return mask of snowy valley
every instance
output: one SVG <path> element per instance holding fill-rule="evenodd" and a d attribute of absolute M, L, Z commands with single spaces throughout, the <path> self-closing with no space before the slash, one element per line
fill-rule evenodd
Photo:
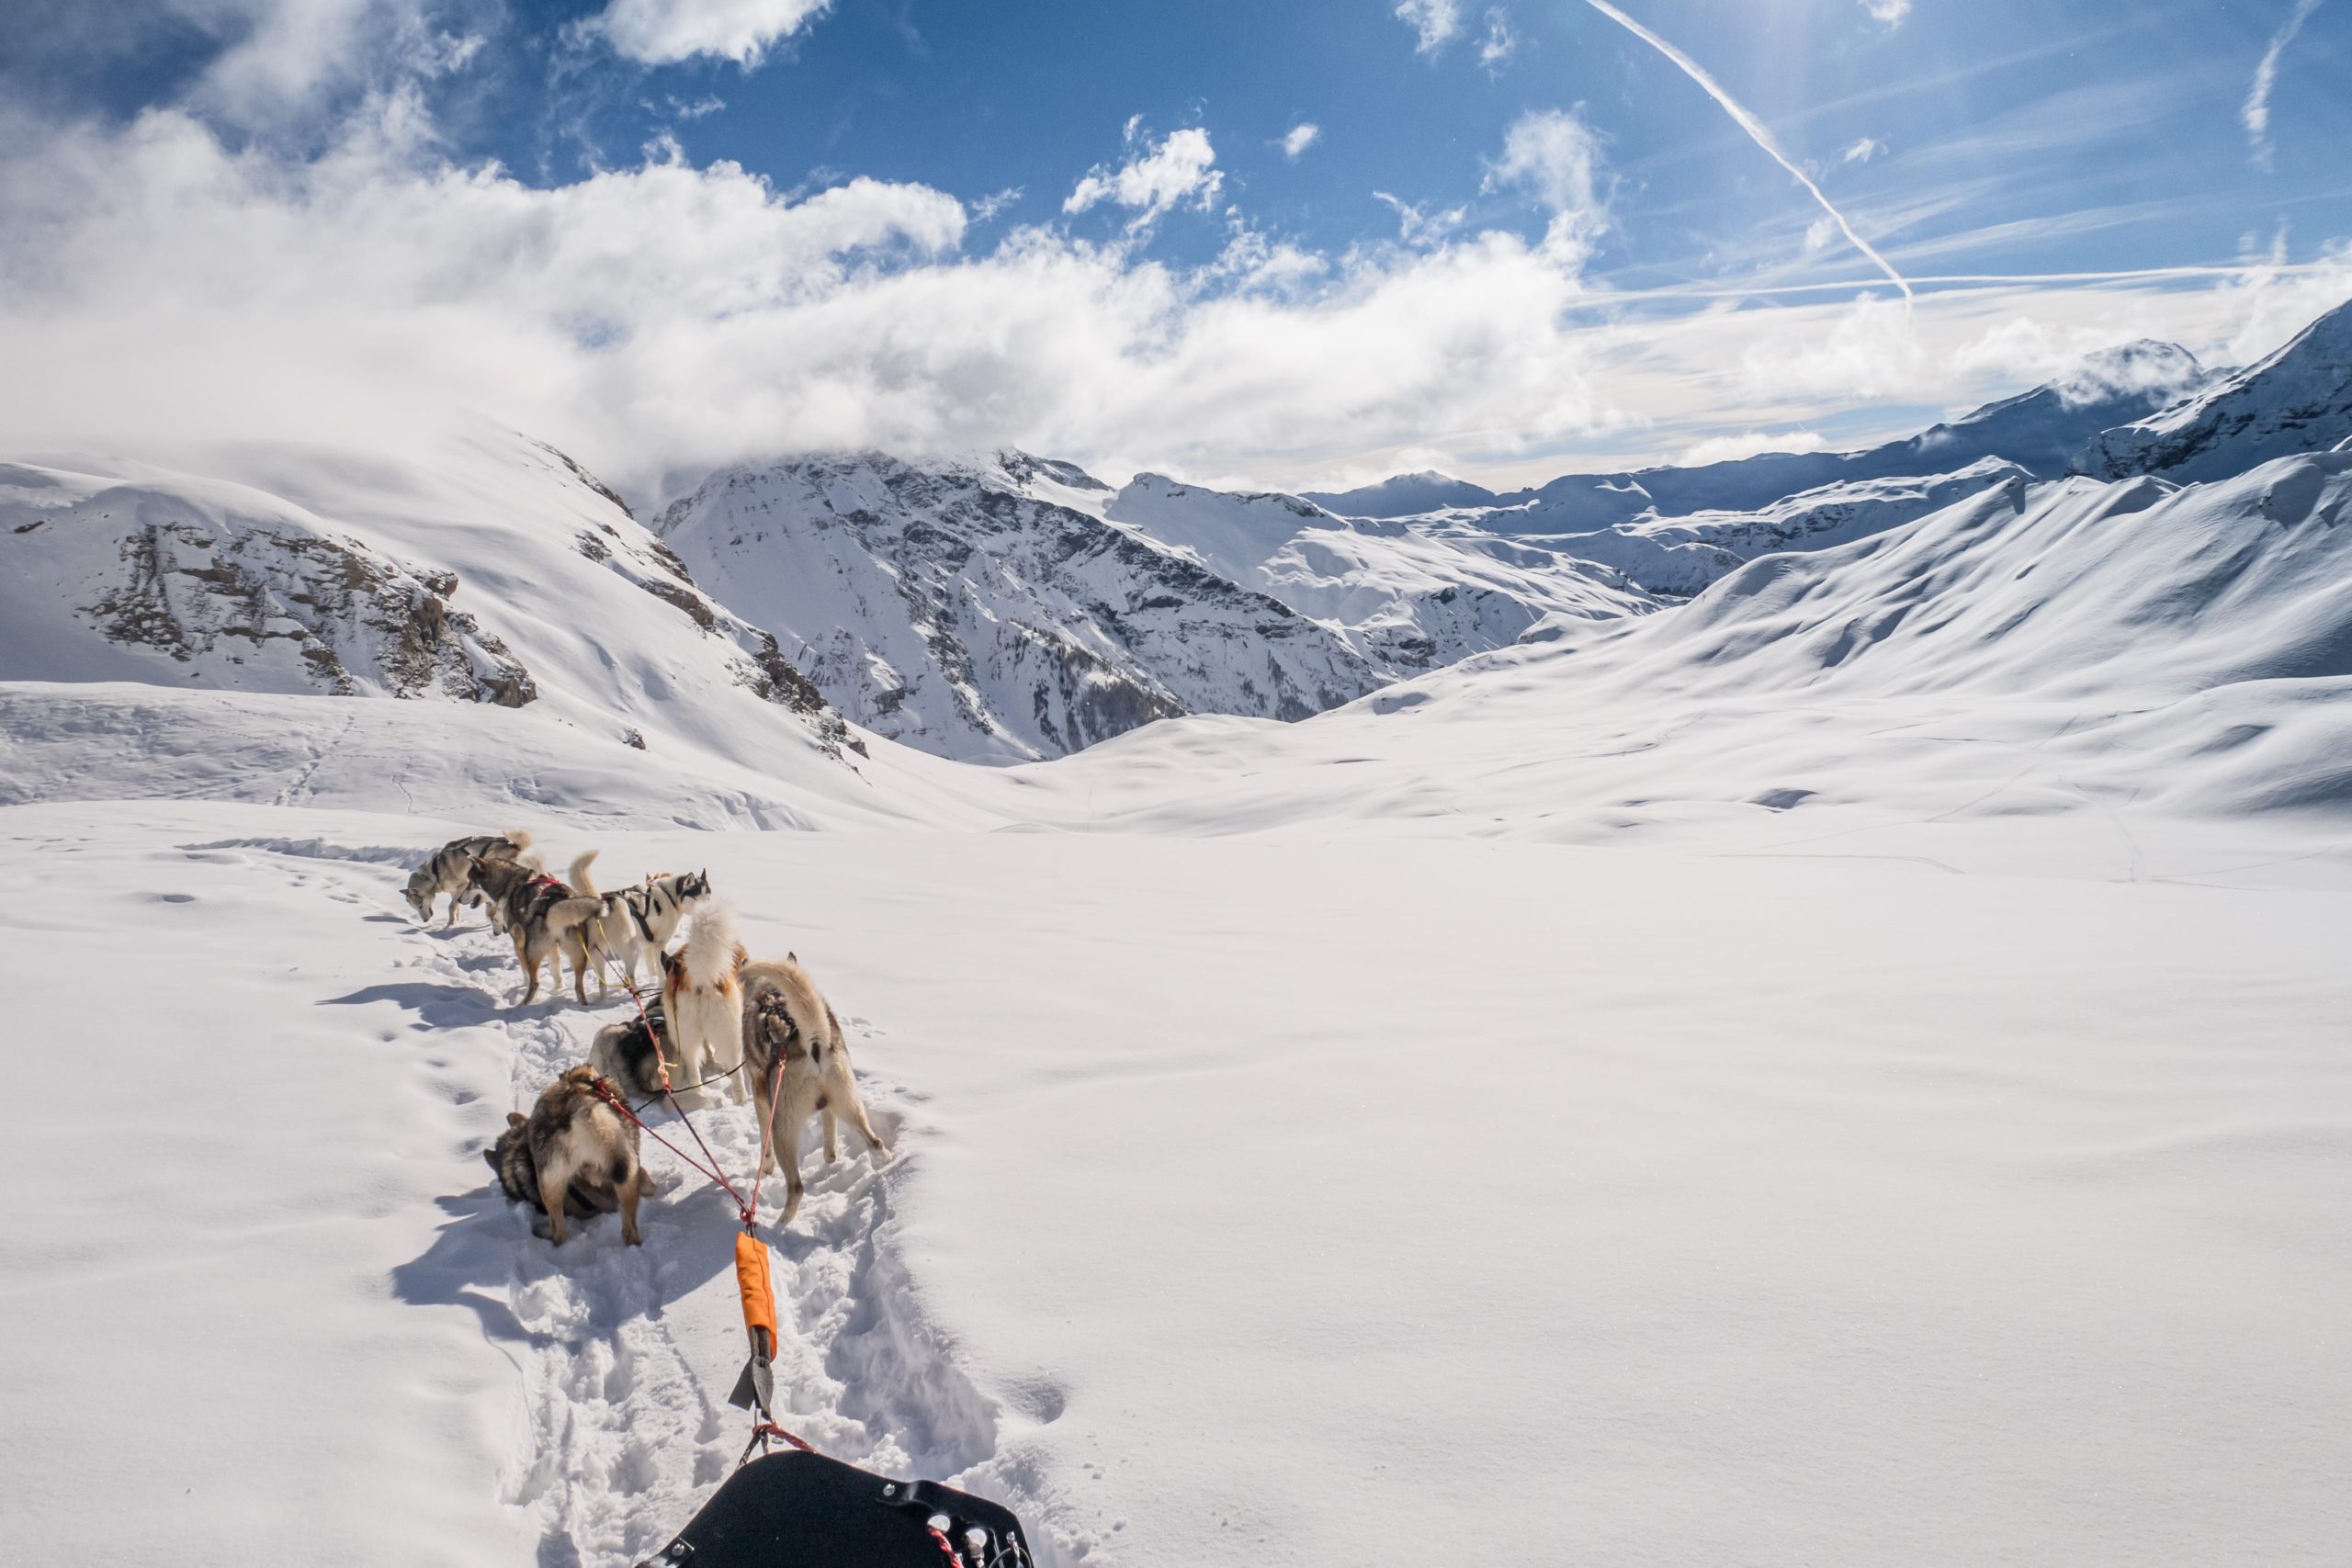
<path fill-rule="evenodd" d="M 0 816 L 34 1082 L 96 1068 L 107 1091 L 20 1123 L 5 1286 L 36 1358 L 0 1390 L 1 1529 L 23 1561 L 635 1563 L 659 1549 L 742 1450 L 729 1206 L 662 1153 L 640 1249 L 602 1218 L 557 1252 L 486 1179 L 481 1151 L 628 1000 L 514 1005 L 515 965 L 479 917 L 420 928 L 399 893 L 409 868 L 459 832 L 530 829 L 555 864 L 595 848 L 605 880 L 707 867 L 761 957 L 797 952 L 837 1002 L 893 1158 L 810 1159 L 808 1206 L 768 1235 L 785 1302 L 782 1416 L 828 1453 L 998 1495 L 1021 1509 L 1046 1568 L 1351 1563 L 1396 1551 L 1456 1562 L 2335 1563 L 2351 1535 L 2352 1370 L 2339 1352 L 2352 1131 L 2352 305 L 2242 370 L 2136 344 L 2052 384 L 1871 449 L 1567 477 L 1504 495 L 1431 473 L 1315 495 L 1230 491 L 1025 457 L 798 456 L 721 468 L 632 513 L 578 454 L 472 425 L 433 450 L 363 453 L 257 444 L 130 457 L 17 453 L 0 469 Z M 718 1103 L 695 1119 L 736 1169 L 757 1156 L 750 1112 Z M 107 1513 L 128 1423 L 153 1506 Z"/>

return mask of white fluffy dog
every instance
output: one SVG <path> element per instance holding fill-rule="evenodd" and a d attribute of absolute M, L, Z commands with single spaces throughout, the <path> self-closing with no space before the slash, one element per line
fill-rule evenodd
<path fill-rule="evenodd" d="M 703 903 L 694 914 L 685 942 L 678 952 L 662 955 L 662 1010 L 684 1083 L 695 1084 L 741 1066 L 742 1047 L 742 993 L 738 976 L 748 956 L 738 939 L 735 919 L 729 907 L 715 900 Z M 730 1081 L 730 1094 L 738 1104 L 746 1098 L 739 1073 Z"/>

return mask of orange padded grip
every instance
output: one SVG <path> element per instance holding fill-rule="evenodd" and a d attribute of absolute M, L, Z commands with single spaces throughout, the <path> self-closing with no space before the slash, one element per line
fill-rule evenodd
<path fill-rule="evenodd" d="M 767 1250 L 764 1243 L 752 1234 L 742 1233 L 736 1236 L 736 1272 L 747 1331 L 765 1329 L 767 1348 L 772 1354 L 779 1342 Z"/>

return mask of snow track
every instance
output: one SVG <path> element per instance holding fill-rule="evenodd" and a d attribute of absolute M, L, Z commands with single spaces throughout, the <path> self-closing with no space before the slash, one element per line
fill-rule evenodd
<path fill-rule="evenodd" d="M 532 1234 L 532 1212 L 506 1202 L 492 1181 L 442 1202 L 452 1218 L 429 1253 L 395 1271 L 398 1293 L 412 1303 L 467 1307 L 520 1372 L 521 1402 L 501 1499 L 534 1516 L 542 1568 L 595 1568 L 635 1562 L 662 1547 L 727 1474 L 743 1450 L 750 1418 L 726 1402 L 745 1354 L 730 1267 L 737 1216 L 726 1197 L 649 1137 L 642 1153 L 663 1186 L 641 1213 L 644 1246 L 624 1246 L 616 1215 L 579 1223 L 560 1251 Z M 765 1225 L 782 1310 L 775 1371 L 779 1418 L 827 1454 L 893 1472 L 953 1477 L 994 1457 L 996 1409 L 942 1354 L 937 1335 L 911 1310 L 909 1271 L 891 1243 L 896 1163 L 877 1170 L 851 1134 L 832 1166 L 809 1156 L 808 1197 L 788 1233 Z M 630 1010 L 623 990 L 583 1009 L 570 998 L 514 1009 L 519 980 L 508 944 L 470 912 L 456 930 L 418 929 L 407 933 L 408 967 L 377 994 L 409 1010 L 418 1029 L 442 1034 L 484 1031 L 502 1043 L 510 1068 L 513 1109 L 527 1110 L 548 1081 L 585 1058 L 594 1030 Z M 406 918 L 398 881 L 418 856 L 321 840 L 246 840 L 188 846 L 198 854 L 240 850 L 292 870 L 289 881 Z M 692 1115 L 729 1179 L 748 1179 L 759 1156 L 754 1115 L 712 1089 Z M 898 1090 L 867 1076 L 866 1097 L 877 1126 L 894 1145 L 903 1120 Z M 465 1150 L 468 1180 L 486 1175 L 476 1150 L 503 1126 L 504 1105 L 481 1117 L 485 1135 Z M 674 1141 L 685 1142 L 671 1115 L 653 1111 L 647 1121 Z M 436 1086 L 458 1107 L 475 1096 L 445 1082 Z M 776 1179 L 762 1204 L 772 1220 L 782 1193 Z"/>

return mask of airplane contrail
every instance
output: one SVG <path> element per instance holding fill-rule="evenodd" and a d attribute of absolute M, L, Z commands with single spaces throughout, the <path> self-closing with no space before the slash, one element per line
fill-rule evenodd
<path fill-rule="evenodd" d="M 1907 303 L 1913 299 L 1912 285 L 1859 233 L 1815 182 L 1779 145 L 1766 126 L 1728 94 L 1702 67 L 1682 51 L 1605 0 L 1588 0 L 1589 4 L 1664 54 L 1723 107 L 1757 144 L 1804 186 L 1853 246 L 1875 264 L 1902 292 Z"/>

